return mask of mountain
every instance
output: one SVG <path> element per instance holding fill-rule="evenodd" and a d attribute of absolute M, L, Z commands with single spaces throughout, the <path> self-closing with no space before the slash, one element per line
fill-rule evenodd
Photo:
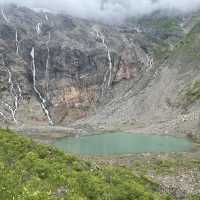
<path fill-rule="evenodd" d="M 0 196 L 3 200 L 18 199 L 83 199 L 121 199 L 199 199 L 199 175 L 200 163 L 199 159 L 200 121 L 200 11 L 185 14 L 169 11 L 158 10 L 148 15 L 126 19 L 123 24 L 110 25 L 96 20 L 86 20 L 74 17 L 61 13 L 53 13 L 47 10 L 38 10 L 14 5 L 0 6 L 0 127 L 5 128 L 0 130 Z M 188 136 L 194 143 L 190 152 L 174 153 L 161 153 L 155 154 L 149 153 L 113 156 L 78 156 L 82 158 L 67 155 L 51 146 L 39 145 L 19 134 L 28 136 L 38 143 L 50 144 L 57 139 L 68 135 L 77 137 L 87 134 L 101 133 L 104 132 L 124 132 L 149 134 L 170 135 L 177 137 Z M 152 145 L 153 140 L 147 142 Z M 9 129 L 15 130 L 17 134 Z"/>
<path fill-rule="evenodd" d="M 200 80 L 198 51 L 199 47 L 199 12 L 187 14 L 173 14 L 164 15 L 159 11 L 141 18 L 133 18 L 126 20 L 123 25 L 113 26 L 90 20 L 84 20 L 63 14 L 55 14 L 43 11 L 37 12 L 27 8 L 12 5 L 1 7 L 0 30 L 1 55 L 0 80 L 0 118 L 2 123 L 6 122 L 15 127 L 27 126 L 32 127 L 52 125 L 57 126 L 64 126 L 83 127 L 87 125 L 94 129 L 119 129 L 140 130 L 146 132 L 178 133 L 191 135 L 198 139 L 199 115 L 199 80 Z"/>
<path fill-rule="evenodd" d="M 72 117 L 67 113 L 75 112 L 75 117 L 79 117 L 84 116 L 85 111 L 107 94 L 114 82 L 116 83 L 123 79 L 131 79 L 131 71 L 138 73 L 148 67 L 148 55 L 136 44 L 131 44 L 125 34 L 120 34 L 117 29 L 101 24 L 73 18 L 63 15 L 55 15 L 48 13 L 38 13 L 26 8 L 6 7 L 1 10 L 2 17 L 1 22 L 1 41 L 2 45 L 1 56 L 1 65 L 2 75 L 1 79 L 4 84 L 2 90 L 4 99 L 10 98 L 11 103 L 17 96 L 22 96 L 24 100 L 16 113 L 18 120 L 21 121 L 28 107 L 34 110 L 30 116 L 25 115 L 26 119 L 38 118 L 38 121 L 45 121 L 47 124 L 47 118 L 42 116 L 43 110 L 47 115 L 47 112 L 54 123 L 62 122 L 66 116 Z M 16 121 L 13 116 L 10 116 L 9 111 L 6 114 L 10 120 Z M 9 82 L 9 74 L 9 70 L 12 77 Z M 13 93 L 17 93 L 16 95 L 9 91 L 12 87 Z M 126 65 L 132 65 L 129 70 Z M 2 109 L 7 106 L 2 104 Z M 23 116 L 19 116 L 21 111 Z M 59 116 L 55 115 L 59 111 Z M 40 106 L 41 102 L 44 105 Z M 18 87 L 21 91 L 20 93 Z"/>

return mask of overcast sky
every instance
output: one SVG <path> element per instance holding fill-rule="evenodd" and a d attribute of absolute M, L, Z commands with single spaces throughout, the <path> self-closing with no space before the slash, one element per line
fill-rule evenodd
<path fill-rule="evenodd" d="M 37 7 L 42 8 L 46 8 L 55 11 L 66 11 L 68 14 L 78 16 L 77 17 L 102 19 L 106 20 L 113 21 L 113 20 L 118 21 L 126 17 L 147 14 L 157 9 L 176 9 L 180 11 L 187 12 L 195 9 L 200 8 L 200 0 L 106 0 L 108 1 L 105 5 L 105 9 L 102 11 L 100 8 L 101 0 L 0 0 L 0 3 L 6 3 L 13 2 L 18 4 L 27 6 L 35 8 Z"/>

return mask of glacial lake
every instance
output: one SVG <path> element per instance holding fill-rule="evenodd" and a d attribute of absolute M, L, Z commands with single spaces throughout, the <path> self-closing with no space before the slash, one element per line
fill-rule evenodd
<path fill-rule="evenodd" d="M 138 134 L 124 133 L 119 132 L 115 133 L 108 133 L 93 135 L 84 136 L 76 137 L 67 137 L 55 140 L 54 146 L 68 153 L 78 154 L 83 155 L 100 155 L 104 156 L 111 155 L 123 155 L 139 153 L 162 153 L 177 152 L 181 152 L 190 151 L 193 146 L 192 142 L 184 138 L 178 138 L 171 136 L 150 135 Z"/>

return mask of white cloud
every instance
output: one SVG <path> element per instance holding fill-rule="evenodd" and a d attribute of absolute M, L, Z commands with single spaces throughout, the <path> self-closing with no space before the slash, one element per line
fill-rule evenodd
<path fill-rule="evenodd" d="M 200 0 L 107 0 L 104 11 L 100 10 L 101 0 L 0 0 L 0 3 L 4 3 L 15 2 L 15 3 L 31 7 L 37 7 L 46 8 L 50 9 L 54 11 L 64 11 L 71 15 L 73 15 L 84 18 L 100 19 L 105 20 L 112 22 L 116 22 L 121 20 L 126 17 L 131 16 L 141 15 L 149 13 L 157 9 L 176 9 L 180 11 L 186 12 L 200 7 Z"/>

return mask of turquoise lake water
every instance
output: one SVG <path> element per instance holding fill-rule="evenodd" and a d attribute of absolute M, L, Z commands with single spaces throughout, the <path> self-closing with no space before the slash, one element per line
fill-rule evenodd
<path fill-rule="evenodd" d="M 182 152 L 191 150 L 192 146 L 192 142 L 184 138 L 178 138 L 170 136 L 149 135 L 139 134 L 122 133 L 108 133 L 96 135 L 83 136 L 77 137 L 66 137 L 58 140 L 53 144 L 60 149 L 65 151 L 65 152 L 83 155 L 122 155 L 138 153 L 153 153 L 176 152 Z"/>

